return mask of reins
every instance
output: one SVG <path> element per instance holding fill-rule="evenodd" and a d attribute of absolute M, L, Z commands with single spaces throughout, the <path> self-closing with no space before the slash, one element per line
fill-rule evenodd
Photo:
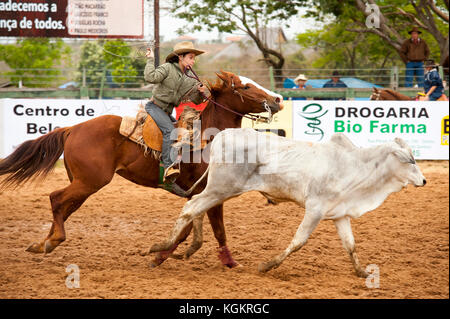
<path fill-rule="evenodd" d="M 270 123 L 272 120 L 272 114 L 270 108 L 267 103 L 268 102 L 264 101 L 264 107 L 269 114 L 269 117 L 258 115 L 243 114 L 233 110 L 215 101 L 209 97 L 208 97 L 202 92 L 200 92 L 203 97 L 207 100 L 220 107 L 230 112 L 240 116 L 243 117 L 247 118 L 253 121 L 265 123 Z M 184 74 L 188 77 L 194 79 L 200 83 L 202 83 L 201 82 L 198 76 L 193 69 L 189 66 L 185 68 Z M 234 88 L 234 82 L 232 82 L 232 85 L 233 93 L 236 94 L 240 95 L 242 102 L 244 102 L 243 99 L 242 95 Z M 189 69 L 192 72 L 193 76 L 190 76 L 188 73 Z"/>

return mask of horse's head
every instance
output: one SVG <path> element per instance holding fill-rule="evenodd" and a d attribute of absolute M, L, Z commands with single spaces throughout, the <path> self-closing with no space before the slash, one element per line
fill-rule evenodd
<path fill-rule="evenodd" d="M 211 88 L 211 94 L 217 98 L 221 97 L 223 101 L 226 101 L 226 105 L 235 111 L 242 114 L 266 112 L 270 109 L 271 113 L 275 113 L 279 111 L 283 108 L 282 104 L 283 100 L 282 96 L 266 89 L 250 79 L 227 72 L 222 71 L 216 74 L 221 81 Z"/>
<path fill-rule="evenodd" d="M 381 98 L 381 94 L 380 90 L 379 90 L 375 87 L 373 87 L 373 91 L 370 97 L 370 100 L 380 100 Z"/>
<path fill-rule="evenodd" d="M 371 96 L 370 95 L 370 100 L 412 100 L 411 98 L 407 96 L 393 90 L 389 89 L 378 89 L 374 87 L 373 88 L 373 92 Z"/>

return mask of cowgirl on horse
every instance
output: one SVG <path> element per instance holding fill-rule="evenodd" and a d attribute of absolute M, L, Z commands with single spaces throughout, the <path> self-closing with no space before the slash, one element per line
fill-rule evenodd
<path fill-rule="evenodd" d="M 152 50 L 148 49 L 146 55 L 148 59 L 144 72 L 144 77 L 147 82 L 155 84 L 150 102 L 146 104 L 145 109 L 151 116 L 161 130 L 163 137 L 161 160 L 164 167 L 164 181 L 172 182 L 178 177 L 180 173 L 179 169 L 173 167 L 177 158 L 178 150 L 172 146 L 171 133 L 174 128 L 173 123 L 177 121 L 171 116 L 174 107 L 179 105 L 182 100 L 185 96 L 189 96 L 190 100 L 196 104 L 203 102 L 203 94 L 206 88 L 192 78 L 188 77 L 185 73 L 186 69 L 192 68 L 195 63 L 195 57 L 205 52 L 194 48 L 192 42 L 186 41 L 175 44 L 173 51 L 166 58 L 165 63 L 156 68 L 154 65 L 154 54 Z"/>

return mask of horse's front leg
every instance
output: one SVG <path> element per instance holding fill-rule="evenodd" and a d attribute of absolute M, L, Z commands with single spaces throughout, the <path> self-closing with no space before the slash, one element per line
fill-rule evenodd
<path fill-rule="evenodd" d="M 233 258 L 226 244 L 226 237 L 225 228 L 223 220 L 223 204 L 214 207 L 208 210 L 207 214 L 214 233 L 214 235 L 219 245 L 218 251 L 219 255 L 219 259 L 222 263 L 224 265 L 230 268 L 235 267 L 239 265 Z"/>

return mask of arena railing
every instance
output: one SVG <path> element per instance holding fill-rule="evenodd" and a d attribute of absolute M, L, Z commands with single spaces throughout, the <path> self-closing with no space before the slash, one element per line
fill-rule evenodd
<path fill-rule="evenodd" d="M 137 75 L 124 71 L 120 74 L 115 74 L 115 70 L 109 69 L 100 69 L 78 70 L 74 68 L 56 68 L 52 69 L 17 69 L 6 72 L 0 72 L 0 98 L 11 97 L 36 97 L 99 98 L 105 97 L 112 98 L 145 98 L 151 96 L 151 89 L 146 86 L 143 74 L 143 70 L 139 70 Z M 405 69 L 395 67 L 383 69 L 283 69 L 281 73 L 269 68 L 229 69 L 228 71 L 251 78 L 256 82 L 281 94 L 286 98 L 300 97 L 310 99 L 325 99 L 329 98 L 348 99 L 369 97 L 372 91 L 372 87 L 361 89 L 354 88 L 340 89 L 308 88 L 302 91 L 293 89 L 282 88 L 286 78 L 294 79 L 298 74 L 303 74 L 310 79 L 330 79 L 333 72 L 337 70 L 342 78 L 353 77 L 386 88 L 391 88 L 411 97 L 415 96 L 422 88 L 406 88 L 402 85 L 405 79 Z M 203 80 L 208 80 L 214 83 L 217 78 L 212 71 L 199 68 L 197 72 Z M 448 70 L 440 67 L 439 72 L 448 84 Z M 74 86 L 63 89 L 58 87 L 69 83 L 76 82 Z M 448 94 L 448 85 L 445 92 Z"/>

